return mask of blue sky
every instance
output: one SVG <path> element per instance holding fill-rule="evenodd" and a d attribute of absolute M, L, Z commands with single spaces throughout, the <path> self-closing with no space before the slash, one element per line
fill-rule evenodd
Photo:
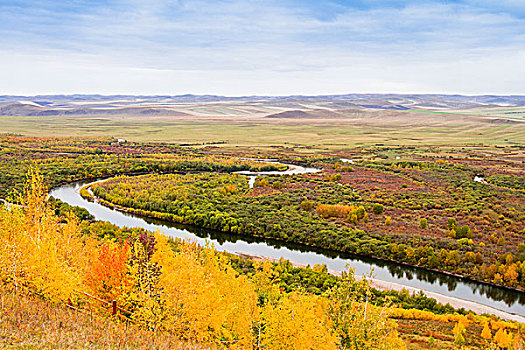
<path fill-rule="evenodd" d="M 80 93 L 173 94 L 195 93 L 200 94 L 247 95 L 329 94 L 359 92 L 499 94 L 525 94 L 525 0 L 401 1 L 390 0 L 250 1 L 163 1 L 84 1 L 0 1 L 0 94 Z"/>

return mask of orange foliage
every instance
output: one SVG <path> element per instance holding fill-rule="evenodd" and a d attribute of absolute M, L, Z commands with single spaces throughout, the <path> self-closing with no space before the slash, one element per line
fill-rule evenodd
<path fill-rule="evenodd" d="M 95 257 L 90 265 L 86 269 L 84 280 L 85 285 L 96 295 L 102 299 L 111 300 L 115 300 L 119 299 L 128 292 L 131 284 L 127 275 L 127 263 L 129 252 L 129 246 L 124 244 L 118 244 L 110 242 L 105 242 L 98 250 Z"/>
<path fill-rule="evenodd" d="M 492 338 L 492 334 L 488 323 L 487 321 L 484 325 L 483 329 L 481 333 L 481 337 L 485 339 L 490 341 Z"/>
<path fill-rule="evenodd" d="M 504 348 L 511 348 L 512 344 L 513 338 L 512 334 L 509 334 L 506 330 L 502 329 L 499 329 L 494 336 L 494 341 L 499 347 Z"/>

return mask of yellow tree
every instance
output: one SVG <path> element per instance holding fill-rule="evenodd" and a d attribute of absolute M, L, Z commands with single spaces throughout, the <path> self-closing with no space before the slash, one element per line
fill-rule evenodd
<path fill-rule="evenodd" d="M 159 285 L 161 273 L 161 266 L 156 262 L 152 258 L 157 248 L 157 243 L 155 237 L 145 232 L 143 232 L 131 240 L 127 262 L 127 266 L 129 282 L 129 291 L 126 296 L 127 306 L 134 312 L 133 317 L 147 327 L 156 331 L 163 327 L 163 322 L 166 318 L 167 312 L 163 298 L 163 290 Z"/>
<path fill-rule="evenodd" d="M 464 335 L 465 331 L 465 327 L 462 322 L 457 322 L 454 328 L 453 329 L 453 333 L 455 337 L 454 340 L 456 344 L 461 345 L 465 344 L 465 340 Z"/>
<path fill-rule="evenodd" d="M 43 179 L 38 170 L 31 169 L 28 174 L 27 181 L 23 193 L 20 197 L 21 206 L 15 206 L 9 210 L 2 208 L 0 214 L 0 239 L 3 243 L 0 248 L 0 275 L 3 280 L 13 284 L 16 288 L 23 286 L 47 298 L 54 300 L 67 300 L 73 291 L 80 283 L 80 265 L 84 258 L 79 253 L 82 249 L 82 243 L 78 237 L 79 231 L 76 221 L 70 218 L 66 225 L 60 225 L 58 220 L 52 213 L 45 201 L 47 190 L 43 183 Z"/>
<path fill-rule="evenodd" d="M 336 333 L 339 339 L 339 349 L 345 349 L 360 350 L 364 349 L 375 350 L 407 349 L 402 340 L 398 336 L 396 322 L 389 317 L 394 312 L 388 300 L 381 308 L 370 304 L 369 299 L 371 295 L 370 287 L 367 281 L 365 280 L 359 282 L 354 279 L 352 269 L 348 273 L 343 274 L 342 282 L 330 291 L 327 296 L 330 301 L 329 306 L 329 313 Z"/>
<path fill-rule="evenodd" d="M 505 330 L 506 329 L 500 328 L 496 333 L 494 337 L 494 341 L 499 347 L 508 349 L 512 347 L 513 339 L 513 338 L 512 334 L 510 334 Z"/>
<path fill-rule="evenodd" d="M 174 252 L 169 245 L 165 236 L 156 233 L 157 248 L 151 260 L 160 266 L 162 273 L 159 280 L 159 287 L 163 289 L 162 300 L 167 311 L 165 318 L 162 323 L 163 327 L 177 333 L 183 338 L 196 342 L 209 343 L 222 342 L 226 344 L 233 342 L 242 348 L 248 348 L 252 346 L 253 339 L 252 330 L 253 323 L 256 316 L 256 296 L 253 284 L 244 276 L 240 276 L 230 265 L 226 257 L 219 255 L 213 250 L 209 248 L 202 248 L 193 243 L 185 243 L 178 246 L 179 252 Z"/>
<path fill-rule="evenodd" d="M 489 341 L 492 339 L 492 334 L 490 329 L 489 324 L 488 322 L 485 322 L 483 329 L 481 333 L 481 337 L 486 340 Z"/>
<path fill-rule="evenodd" d="M 523 349 L 524 347 L 522 335 L 522 330 L 523 324 L 518 323 L 517 326 L 517 334 L 515 334 L 514 339 L 513 345 L 513 349 Z"/>
<path fill-rule="evenodd" d="M 276 350 L 299 349 L 303 350 L 312 349 L 326 350 L 337 349 L 337 338 L 333 331 L 330 319 L 328 313 L 328 301 L 323 297 L 303 295 L 299 293 L 292 293 L 289 295 L 284 295 L 277 300 L 269 302 L 264 308 L 262 312 L 262 321 L 264 325 L 264 331 L 261 335 L 260 341 L 262 348 L 270 350 Z"/>

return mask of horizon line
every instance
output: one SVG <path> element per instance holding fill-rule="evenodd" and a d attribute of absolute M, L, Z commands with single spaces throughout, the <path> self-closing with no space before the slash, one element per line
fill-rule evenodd
<path fill-rule="evenodd" d="M 323 94 L 318 94 L 314 95 L 310 94 L 269 95 L 264 94 L 240 95 L 197 94 L 192 93 L 182 94 L 137 94 L 115 93 L 108 94 L 94 93 L 45 93 L 24 95 L 16 94 L 0 94 L 0 98 L 22 98 L 45 97 L 57 97 L 61 96 L 65 97 L 84 96 L 111 97 L 167 97 L 171 98 L 178 97 L 208 97 L 231 98 L 272 98 L 295 97 L 341 97 L 355 95 L 373 95 L 416 96 L 450 96 L 473 97 L 486 97 L 490 96 L 497 97 L 525 97 L 525 94 L 509 94 L 489 93 L 479 94 L 457 93 L 423 93 L 419 92 L 415 93 L 379 92 L 349 92 L 347 93 Z"/>

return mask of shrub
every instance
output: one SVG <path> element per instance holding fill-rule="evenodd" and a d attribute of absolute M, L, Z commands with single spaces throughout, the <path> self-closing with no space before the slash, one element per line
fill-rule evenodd
<path fill-rule="evenodd" d="M 283 188 L 283 184 L 281 182 L 277 181 L 276 181 L 272 183 L 272 187 L 275 189 L 281 189 Z"/>
<path fill-rule="evenodd" d="M 461 227 L 457 226 L 454 229 L 456 233 L 455 236 L 457 239 L 466 238 L 472 238 L 473 236 L 472 230 L 471 230 L 469 226 L 465 225 Z"/>
<path fill-rule="evenodd" d="M 313 209 L 314 203 L 312 201 L 306 200 L 307 201 L 302 201 L 300 205 L 302 210 L 311 211 Z"/>
<path fill-rule="evenodd" d="M 359 219 L 363 219 L 366 213 L 365 208 L 363 206 L 359 206 L 356 211 L 357 218 Z"/>
<path fill-rule="evenodd" d="M 341 174 L 337 173 L 339 174 L 336 174 L 332 175 L 331 179 L 332 181 L 336 181 L 341 180 Z"/>
<path fill-rule="evenodd" d="M 374 214 L 379 215 L 383 213 L 384 209 L 383 205 L 376 203 L 375 205 L 374 203 L 372 210 Z"/>

